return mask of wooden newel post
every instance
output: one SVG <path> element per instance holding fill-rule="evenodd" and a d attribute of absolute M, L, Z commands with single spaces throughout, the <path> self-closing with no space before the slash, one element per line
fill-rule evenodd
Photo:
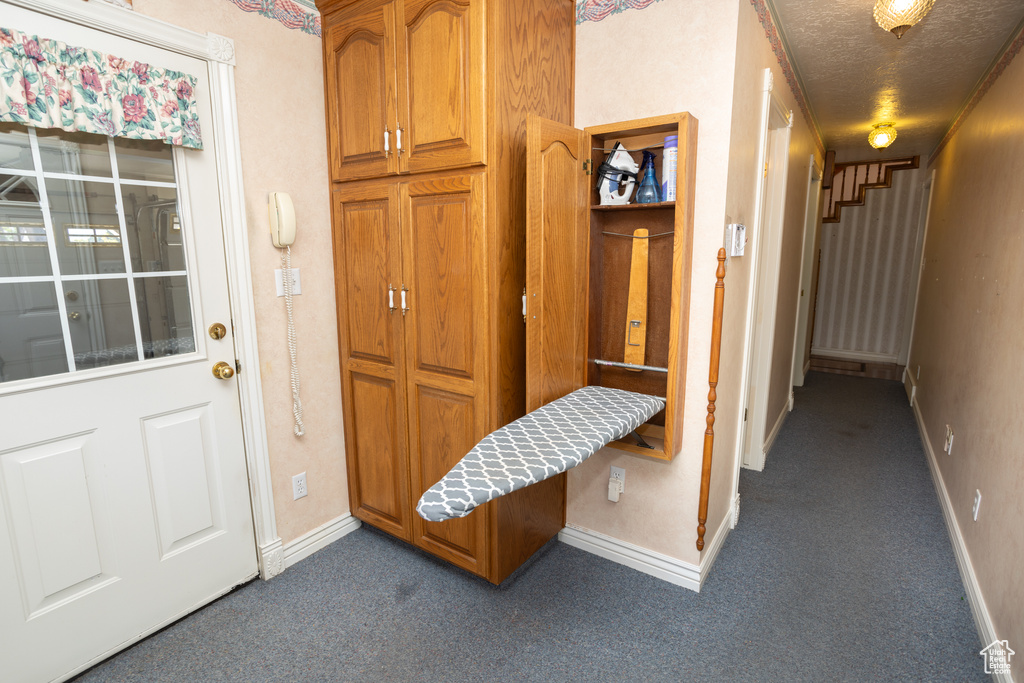
<path fill-rule="evenodd" d="M 717 254 L 718 267 L 716 273 L 717 280 L 715 287 L 711 348 L 709 374 L 709 383 L 707 425 L 704 440 L 696 547 L 703 551 L 708 509 L 708 502 L 713 451 L 716 392 L 719 369 L 724 298 L 724 286 L 726 250 L 722 247 Z"/>

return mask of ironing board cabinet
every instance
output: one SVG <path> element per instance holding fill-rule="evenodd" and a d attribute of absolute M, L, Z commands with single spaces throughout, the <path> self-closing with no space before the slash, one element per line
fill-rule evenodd
<path fill-rule="evenodd" d="M 697 120 L 683 113 L 588 128 L 584 131 L 536 116 L 530 117 L 528 141 L 527 312 L 527 410 L 533 410 L 583 386 L 596 385 L 666 397 L 666 409 L 636 430 L 652 448 L 644 447 L 627 437 L 609 445 L 629 452 L 669 461 L 680 452 L 685 384 L 697 136 Z M 638 162 L 644 148 L 656 152 L 659 183 L 664 140 L 667 135 L 678 135 L 677 201 L 601 207 L 596 171 L 616 142 L 621 142 Z M 626 344 L 638 342 L 641 334 L 645 343 L 641 365 L 659 370 L 620 367 L 627 355 Z M 632 282 L 635 250 L 643 253 L 640 283 Z M 634 299 L 643 301 L 643 315 L 635 315 L 631 306 Z M 640 334 L 634 337 L 627 326 L 633 317 Z M 602 365 L 596 361 L 610 361 L 621 365 Z"/>
<path fill-rule="evenodd" d="M 574 9 L 573 0 L 316 0 L 323 17 L 326 98 L 347 469 L 352 510 L 359 519 L 498 584 L 564 526 L 564 475 L 489 502 L 464 518 L 437 523 L 425 521 L 413 512 L 417 499 L 484 436 L 525 413 L 525 331 L 521 298 L 525 281 L 526 114 L 533 112 L 568 123 L 572 118 Z"/>

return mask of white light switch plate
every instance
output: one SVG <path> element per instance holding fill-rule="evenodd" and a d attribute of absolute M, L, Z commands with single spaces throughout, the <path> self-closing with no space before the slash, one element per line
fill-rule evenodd
<path fill-rule="evenodd" d="M 736 223 L 727 224 L 726 231 L 725 246 L 728 256 L 743 256 L 745 251 L 746 237 L 746 226 Z"/>
<path fill-rule="evenodd" d="M 277 296 L 284 296 L 284 290 L 283 269 L 277 269 L 274 271 L 275 275 L 276 288 Z M 297 268 L 292 268 L 291 272 L 293 276 L 293 295 L 297 295 L 301 294 L 301 281 L 300 270 Z"/>

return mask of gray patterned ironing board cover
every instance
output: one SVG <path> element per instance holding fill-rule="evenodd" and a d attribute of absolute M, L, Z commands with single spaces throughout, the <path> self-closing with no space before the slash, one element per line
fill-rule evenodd
<path fill-rule="evenodd" d="M 446 475 L 423 494 L 416 508 L 420 516 L 429 521 L 442 521 L 466 516 L 476 507 L 495 498 L 544 480 L 578 465 L 602 447 L 634 430 L 664 408 L 664 402 L 659 398 L 622 390 L 589 385 L 560 398 L 489 434 L 467 453 Z"/>

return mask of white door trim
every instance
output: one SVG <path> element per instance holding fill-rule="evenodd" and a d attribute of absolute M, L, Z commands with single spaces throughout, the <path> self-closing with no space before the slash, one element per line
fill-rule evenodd
<path fill-rule="evenodd" d="M 922 186 L 921 210 L 919 216 L 918 232 L 915 253 L 915 261 L 918 265 L 918 276 L 912 288 L 907 295 L 906 307 L 907 313 L 904 319 L 903 327 L 905 336 L 896 363 L 906 366 L 910 361 L 910 357 L 918 303 L 918 295 L 925 268 L 924 251 L 929 223 L 933 196 L 932 192 L 936 171 L 933 169 Z M 914 377 L 915 383 L 917 378 L 915 370 Z"/>
<path fill-rule="evenodd" d="M 812 304 L 810 300 L 811 278 L 813 274 L 814 258 L 814 247 L 817 227 L 820 219 L 820 208 L 822 169 L 818 167 L 815 156 L 811 154 L 808 175 L 808 195 L 805 212 L 801 252 L 802 256 L 801 275 L 799 286 L 801 294 L 798 303 L 798 312 L 795 324 L 792 377 L 793 386 L 803 386 L 805 375 L 805 364 L 804 353 L 807 348 L 808 334 L 810 334 L 809 321 Z"/>
<path fill-rule="evenodd" d="M 781 217 L 784 217 L 789 140 L 793 118 L 773 91 L 773 77 L 770 69 L 765 69 L 761 121 L 753 227 L 750 253 L 751 271 L 747 297 L 748 307 L 745 328 L 744 357 L 740 393 L 742 400 L 738 422 L 741 426 L 736 448 L 733 493 L 738 492 L 740 466 L 761 470 L 764 465 L 764 440 L 767 418 L 767 399 L 774 331 L 774 321 L 778 295 L 779 257 L 781 246 Z M 782 162 L 763 173 L 771 153 Z M 758 302 L 763 297 L 764 308 L 761 323 L 756 321 Z M 774 222 L 767 214 L 769 208 L 780 217 L 775 230 L 770 229 Z M 771 193 L 782 205 L 768 208 L 767 199 Z M 781 135 L 773 152 L 772 137 L 774 129 L 779 129 Z M 751 376 L 756 376 L 755 390 L 751 396 Z"/>
<path fill-rule="evenodd" d="M 257 342 L 255 313 L 249 255 L 234 79 L 234 46 L 230 39 L 214 34 L 199 34 L 129 10 L 102 3 L 86 3 L 79 0 L 2 0 L 7 3 L 207 62 L 214 119 L 214 130 L 204 132 L 208 139 L 212 137 L 217 158 L 218 177 L 236 355 L 242 369 L 236 376 L 241 402 L 242 425 L 260 573 L 262 578 L 269 579 L 284 570 L 284 552 L 276 527 Z"/>

